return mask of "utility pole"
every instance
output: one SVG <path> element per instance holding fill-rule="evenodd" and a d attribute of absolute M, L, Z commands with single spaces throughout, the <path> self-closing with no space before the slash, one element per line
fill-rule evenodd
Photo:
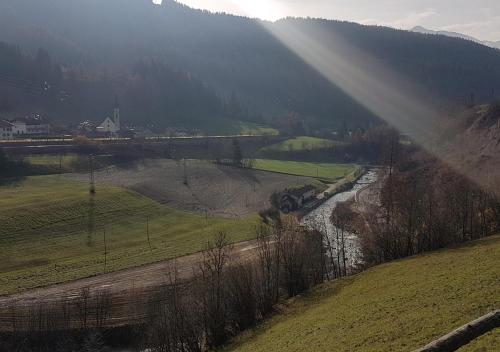
<path fill-rule="evenodd" d="M 106 273 L 107 269 L 107 248 L 106 233 L 106 229 L 104 226 L 103 230 L 104 246 L 104 273 Z"/>
<path fill-rule="evenodd" d="M 187 170 L 186 159 L 183 159 L 183 181 L 184 185 L 188 186 L 188 181 Z"/>
<path fill-rule="evenodd" d="M 91 195 L 95 195 L 96 191 L 95 187 L 94 170 L 93 160 L 94 158 L 93 154 L 90 154 L 89 157 L 89 192 Z"/>
<path fill-rule="evenodd" d="M 152 252 L 152 248 L 150 240 L 149 229 L 149 216 L 147 216 L 146 219 L 146 225 L 147 235 L 147 239 L 150 250 L 150 252 Z"/>

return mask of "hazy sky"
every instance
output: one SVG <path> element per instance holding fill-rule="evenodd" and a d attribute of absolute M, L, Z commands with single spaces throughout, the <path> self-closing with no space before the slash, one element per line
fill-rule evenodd
<path fill-rule="evenodd" d="M 272 20 L 287 16 L 318 17 L 353 21 L 365 24 L 375 24 L 391 26 L 397 28 L 408 29 L 417 25 L 421 25 L 430 29 L 456 31 L 473 36 L 479 39 L 496 41 L 500 40 L 500 0 L 358 0 L 178 0 L 192 7 L 207 9 L 213 11 L 221 11 Z M 152 0 L 157 3 L 162 0 Z"/>

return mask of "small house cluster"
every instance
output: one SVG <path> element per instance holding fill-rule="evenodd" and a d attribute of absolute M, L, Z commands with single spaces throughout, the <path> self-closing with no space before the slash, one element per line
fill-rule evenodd
<path fill-rule="evenodd" d="M 306 203 L 314 198 L 316 194 L 316 190 L 314 186 L 308 185 L 303 187 L 295 189 L 287 189 L 280 194 L 279 201 L 280 210 L 285 213 L 289 213 L 301 209 Z"/>
<path fill-rule="evenodd" d="M 0 140 L 8 140 L 26 138 L 37 138 L 48 137 L 51 132 L 51 128 L 50 124 L 38 116 L 33 117 L 19 118 L 11 120 L 0 120 Z"/>
<path fill-rule="evenodd" d="M 150 138 L 166 136 L 171 137 L 184 137 L 194 135 L 199 135 L 194 131 L 184 131 L 171 128 L 163 132 L 154 132 L 154 126 L 143 127 L 137 126 L 123 126 L 120 116 L 120 108 L 117 98 L 115 102 L 112 116 L 108 116 L 100 123 L 88 120 L 82 122 L 72 128 L 54 128 L 44 119 L 37 115 L 30 117 L 10 119 L 2 119 L 0 116 L 0 140 L 28 139 L 45 138 L 51 137 L 60 138 L 83 136 L 90 138 Z"/>

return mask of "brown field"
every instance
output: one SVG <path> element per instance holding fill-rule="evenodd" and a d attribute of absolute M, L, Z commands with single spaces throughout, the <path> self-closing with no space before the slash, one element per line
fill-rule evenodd
<path fill-rule="evenodd" d="M 270 195 L 275 191 L 279 191 L 288 187 L 292 187 L 319 182 L 312 178 L 279 174 L 249 169 L 240 169 L 197 160 L 187 160 L 185 164 L 187 184 L 184 184 L 184 163 L 180 161 L 161 159 L 159 160 L 147 160 L 128 168 L 111 167 L 95 172 L 95 178 L 97 186 L 101 184 L 126 187 L 153 199 L 172 208 L 216 216 L 230 218 L 240 217 L 255 213 L 268 207 Z M 71 174 L 66 177 L 75 180 L 88 180 L 88 174 Z"/>

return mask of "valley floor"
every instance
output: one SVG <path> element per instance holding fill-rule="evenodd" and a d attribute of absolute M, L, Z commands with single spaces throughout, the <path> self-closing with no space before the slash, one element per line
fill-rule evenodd
<path fill-rule="evenodd" d="M 314 175 L 295 176 L 248 169 L 243 169 L 220 165 L 201 160 L 176 161 L 167 159 L 152 159 L 123 168 L 114 166 L 100 170 L 94 174 L 97 185 L 126 187 L 160 203 L 175 209 L 225 218 L 237 218 L 256 213 L 271 206 L 269 200 L 272 193 L 290 187 L 296 187 L 320 182 L 309 176 Z M 87 182 L 88 174 L 72 174 L 65 177 L 71 180 Z"/>
<path fill-rule="evenodd" d="M 13 293 L 43 286 L 74 280 L 190 254 L 202 250 L 206 242 L 218 232 L 226 231 L 231 242 L 238 242 L 250 239 L 255 236 L 255 227 L 258 222 L 258 216 L 254 214 L 236 219 L 226 219 L 185 212 L 168 207 L 138 193 L 124 188 L 98 184 L 95 196 L 89 196 L 88 183 L 71 181 L 60 176 L 39 176 L 0 186 L 0 295 Z"/>
<path fill-rule="evenodd" d="M 455 248 L 438 251 L 378 266 L 358 275 L 321 286 L 308 295 L 291 301 L 275 316 L 254 331 L 246 333 L 236 340 L 227 350 L 244 352 L 285 351 L 411 351 L 424 345 L 462 325 L 500 307 L 500 236 L 498 235 Z M 464 351 L 499 351 L 500 332 L 499 328 L 462 349 Z"/>
<path fill-rule="evenodd" d="M 313 178 L 288 175 L 257 170 L 241 169 L 218 165 L 204 161 L 190 160 L 185 162 L 163 159 L 157 159 L 124 166 L 110 166 L 95 172 L 96 194 L 89 196 L 89 173 L 26 177 L 0 185 L 0 296 L 40 287 L 79 279 L 184 256 L 201 250 L 209 239 L 221 231 L 227 232 L 229 242 L 241 242 L 255 237 L 255 227 L 259 222 L 258 211 L 268 208 L 271 194 L 289 187 L 321 183 Z M 44 165 L 54 162 L 53 158 L 39 158 L 35 160 Z"/>

